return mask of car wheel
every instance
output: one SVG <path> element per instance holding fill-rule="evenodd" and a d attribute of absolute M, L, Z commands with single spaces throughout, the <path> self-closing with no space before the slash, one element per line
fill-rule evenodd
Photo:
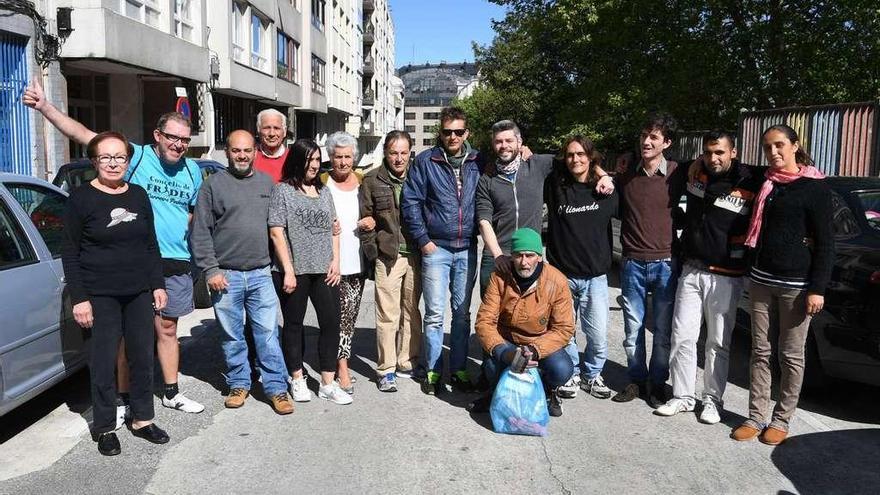
<path fill-rule="evenodd" d="M 209 290 L 205 278 L 204 273 L 199 273 L 198 277 L 194 279 L 193 292 L 193 301 L 196 309 L 204 309 L 212 307 L 212 302 Z"/>

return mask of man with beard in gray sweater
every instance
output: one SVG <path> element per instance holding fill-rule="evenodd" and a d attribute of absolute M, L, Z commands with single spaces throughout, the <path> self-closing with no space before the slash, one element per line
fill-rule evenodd
<path fill-rule="evenodd" d="M 268 232 L 269 200 L 274 181 L 266 174 L 255 171 L 253 166 L 256 150 L 255 138 L 247 131 L 236 130 L 229 134 L 226 143 L 226 152 L 229 164 L 226 171 L 220 171 L 208 178 L 200 188 L 191 236 L 191 245 L 197 265 L 204 271 L 212 297 L 216 318 L 222 330 L 222 347 L 227 366 L 226 374 L 229 393 L 225 401 L 226 408 L 241 408 L 249 394 L 251 385 L 251 372 L 245 335 L 245 319 L 250 324 L 263 388 L 277 414 L 290 414 L 295 410 L 287 390 L 286 369 L 279 341 L 277 320 L 278 302 L 271 277 Z"/>

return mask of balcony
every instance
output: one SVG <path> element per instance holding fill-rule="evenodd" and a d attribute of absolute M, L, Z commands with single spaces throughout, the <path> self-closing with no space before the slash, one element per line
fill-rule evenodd
<path fill-rule="evenodd" d="M 362 107 L 373 107 L 375 103 L 375 94 L 371 89 L 367 89 L 363 94 Z"/>
<path fill-rule="evenodd" d="M 370 121 L 366 121 L 362 123 L 361 130 L 361 136 L 378 136 L 378 132 L 377 127 L 375 123 Z"/>
<path fill-rule="evenodd" d="M 371 23 L 366 26 L 363 35 L 363 44 L 366 46 L 371 46 L 375 41 L 375 30 L 374 25 Z"/>
<path fill-rule="evenodd" d="M 375 0 L 363 0 L 363 11 L 365 15 L 366 15 L 375 11 Z"/>
<path fill-rule="evenodd" d="M 363 64 L 363 73 L 365 77 L 371 77 L 375 74 L 375 70 L 374 61 L 372 57 L 365 57 Z"/>

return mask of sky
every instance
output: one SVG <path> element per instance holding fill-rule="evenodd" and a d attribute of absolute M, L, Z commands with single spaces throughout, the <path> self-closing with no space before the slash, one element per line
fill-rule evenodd
<path fill-rule="evenodd" d="M 409 64 L 437 63 L 443 60 L 450 63 L 475 60 L 470 42 L 475 41 L 481 44 L 489 44 L 494 36 L 490 19 L 500 20 L 504 17 L 505 9 L 486 0 L 389 0 L 396 36 L 396 66 L 400 67 Z"/>

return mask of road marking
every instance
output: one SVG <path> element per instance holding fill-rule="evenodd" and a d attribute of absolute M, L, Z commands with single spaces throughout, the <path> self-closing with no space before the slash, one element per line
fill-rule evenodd
<path fill-rule="evenodd" d="M 88 431 L 88 423 L 81 415 L 70 411 L 67 404 L 63 404 L 26 429 L 4 443 L 0 449 L 0 481 L 6 480 L 44 469 L 52 465 L 81 441 L 84 433 Z"/>

